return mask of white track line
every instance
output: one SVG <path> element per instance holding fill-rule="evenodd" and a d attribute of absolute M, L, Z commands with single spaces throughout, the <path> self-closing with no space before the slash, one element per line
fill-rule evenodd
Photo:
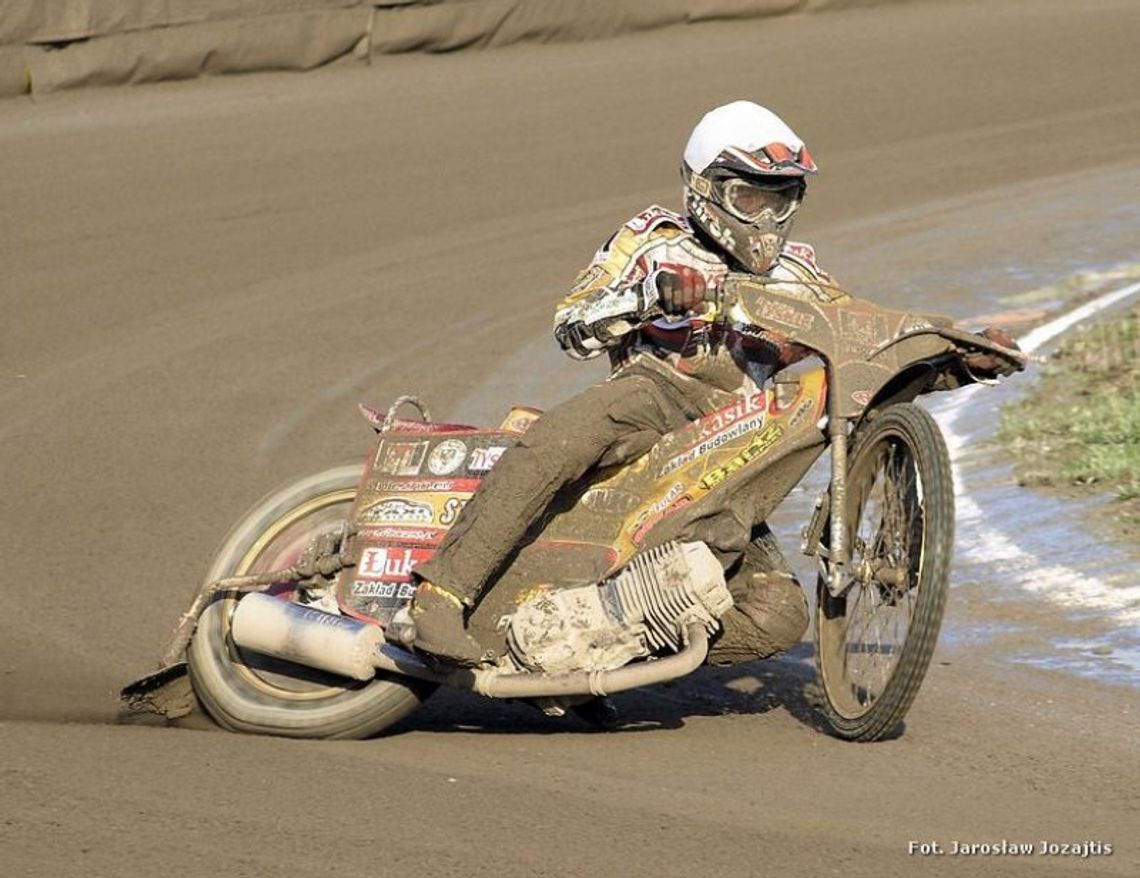
<path fill-rule="evenodd" d="M 1118 587 L 1067 566 L 1045 564 L 1036 556 L 1017 545 L 1015 538 L 1000 530 L 1000 523 L 991 519 L 965 491 L 957 474 L 955 479 L 959 521 L 971 536 L 964 550 L 966 555 L 978 563 L 1004 562 L 1005 571 L 1018 571 L 1019 583 L 1024 590 L 1063 606 L 1111 612 L 1116 620 L 1128 624 L 1140 623 L 1140 587 Z M 1033 353 L 1046 343 L 1084 320 L 1140 291 L 1140 281 L 1101 296 L 1031 331 L 1019 341 L 1025 353 Z M 980 387 L 972 387 L 960 394 L 942 409 L 942 425 L 953 463 L 959 457 L 966 444 L 964 438 L 953 429 L 965 410 L 973 394 Z"/>
<path fill-rule="evenodd" d="M 1020 340 L 1019 344 L 1026 353 L 1033 353 L 1045 343 L 1084 320 L 1140 291 L 1140 282 L 1135 282 L 1120 289 L 1103 295 L 1031 331 Z"/>

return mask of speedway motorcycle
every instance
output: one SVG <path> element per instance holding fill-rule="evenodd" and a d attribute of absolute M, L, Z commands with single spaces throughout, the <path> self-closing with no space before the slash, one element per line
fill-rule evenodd
<path fill-rule="evenodd" d="M 434 422 L 414 397 L 400 397 L 386 413 L 361 407 L 378 435 L 365 462 L 316 474 L 266 496 L 230 530 L 166 649 L 160 670 L 122 690 L 127 709 L 176 716 L 190 709 L 189 689 L 212 719 L 228 730 L 299 737 L 361 739 L 403 719 L 442 684 L 494 698 L 525 699 L 555 713 L 591 698 L 681 677 L 703 665 L 720 618 L 732 605 L 721 564 L 702 534 L 765 519 L 826 451 L 830 451 L 830 480 L 803 529 L 802 551 L 818 560 L 815 642 L 825 716 L 836 736 L 863 742 L 892 735 L 914 700 L 933 654 L 946 600 L 954 531 L 954 493 L 947 447 L 933 418 L 913 401 L 925 393 L 973 384 L 967 358 L 986 353 L 1014 370 L 1025 367 L 1025 355 L 976 334 L 954 330 L 948 318 L 882 308 L 829 286 L 777 284 L 749 275 L 728 275 L 720 309 L 725 319 L 771 330 L 816 353 L 808 367 L 776 375 L 770 385 L 666 436 L 645 455 L 626 467 L 595 472 L 562 492 L 470 617 L 470 631 L 487 649 L 488 663 L 472 670 L 445 666 L 406 647 L 415 637 L 406 607 L 414 591 L 412 571 L 431 554 L 487 472 L 540 413 L 517 407 L 494 429 Z M 420 416 L 401 418 L 397 410 L 411 403 Z"/>

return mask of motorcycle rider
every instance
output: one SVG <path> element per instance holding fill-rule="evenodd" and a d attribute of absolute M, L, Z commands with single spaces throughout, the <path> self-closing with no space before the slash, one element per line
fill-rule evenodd
<path fill-rule="evenodd" d="M 464 628 L 465 614 L 493 582 L 503 563 L 560 489 L 596 467 L 627 463 L 647 452 L 663 435 L 757 390 L 776 369 L 803 355 L 771 334 L 735 326 L 723 337 L 714 336 L 707 323 L 721 281 L 730 269 L 800 283 L 831 283 L 816 264 L 811 246 L 788 242 L 788 234 L 815 164 L 803 142 L 774 112 L 746 100 L 713 109 L 694 127 L 681 166 L 687 218 L 654 205 L 633 218 L 610 237 L 555 311 L 555 338 L 571 357 L 584 360 L 608 351 L 613 369 L 607 380 L 548 410 L 494 466 L 433 557 L 416 568 L 418 587 L 411 608 L 418 649 L 461 664 L 478 663 L 483 650 Z M 728 562 L 728 582 L 735 601 L 711 650 L 710 660 L 724 663 L 768 657 L 798 642 L 808 622 L 807 603 L 766 526 L 760 525 L 754 533 L 711 540 L 711 547 Z"/>
<path fill-rule="evenodd" d="M 586 359 L 608 352 L 612 367 L 609 379 L 546 411 L 497 462 L 431 559 L 416 568 L 418 585 L 410 610 L 416 629 L 415 648 L 459 664 L 473 665 L 488 657 L 465 629 L 466 614 L 493 583 L 509 557 L 561 488 L 596 468 L 629 463 L 646 453 L 662 436 L 720 408 L 755 394 L 774 372 L 810 353 L 759 327 L 713 323 L 719 286 L 728 271 L 746 272 L 794 285 L 796 290 L 832 301 L 842 295 L 816 263 L 812 247 L 787 239 L 815 164 L 802 139 L 772 111 L 749 101 L 737 101 L 711 110 L 696 125 L 685 147 L 681 169 L 687 217 L 654 205 L 628 221 L 604 244 L 556 309 L 554 335 L 571 358 Z M 809 624 L 807 602 L 766 524 L 699 534 L 723 562 L 733 603 L 709 652 L 711 663 L 732 663 L 774 656 L 798 642 Z"/>

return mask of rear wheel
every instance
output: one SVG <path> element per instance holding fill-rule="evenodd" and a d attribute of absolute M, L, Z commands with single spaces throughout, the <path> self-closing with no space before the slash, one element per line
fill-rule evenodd
<path fill-rule="evenodd" d="M 828 721 L 839 736 L 850 740 L 873 741 L 889 736 L 899 725 L 919 690 L 935 647 L 946 600 L 954 527 L 953 481 L 948 454 L 937 424 L 926 411 L 910 403 L 891 406 L 857 435 L 848 468 L 847 521 L 851 559 L 846 590 L 835 598 L 821 577 L 818 587 L 817 630 L 818 659 Z"/>
<path fill-rule="evenodd" d="M 365 738 L 399 721 L 434 691 L 434 685 L 405 678 L 378 676 L 375 680 L 362 683 L 237 648 L 230 637 L 230 621 L 240 595 L 232 592 L 219 595 L 202 614 L 187 653 L 191 681 L 199 700 L 217 723 L 228 730 L 306 738 Z M 313 537 L 338 530 L 350 512 L 361 473 L 359 464 L 328 470 L 273 492 L 253 507 L 230 532 L 212 562 L 206 580 L 281 569 L 293 563 Z M 283 600 L 294 599 L 293 585 L 279 584 L 268 591 Z"/>

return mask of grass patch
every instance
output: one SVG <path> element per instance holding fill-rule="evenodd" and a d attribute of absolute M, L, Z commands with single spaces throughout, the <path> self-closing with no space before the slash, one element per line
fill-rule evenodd
<path fill-rule="evenodd" d="M 1067 339 L 1042 368 L 1042 380 L 1030 397 L 1003 410 L 999 437 L 1015 452 L 1021 484 L 1111 491 L 1120 502 L 1120 518 L 1130 533 L 1140 527 L 1140 307 L 1118 318 L 1088 326 Z"/>

